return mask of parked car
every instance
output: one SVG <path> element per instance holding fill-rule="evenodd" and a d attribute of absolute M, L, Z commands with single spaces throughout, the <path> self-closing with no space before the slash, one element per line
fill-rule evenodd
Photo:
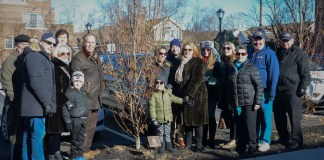
<path fill-rule="evenodd" d="M 316 110 L 324 109 L 324 68 L 321 66 L 312 61 L 309 61 L 310 70 L 311 78 L 311 82 L 309 86 L 307 88 L 307 97 L 312 103 L 316 104 Z"/>

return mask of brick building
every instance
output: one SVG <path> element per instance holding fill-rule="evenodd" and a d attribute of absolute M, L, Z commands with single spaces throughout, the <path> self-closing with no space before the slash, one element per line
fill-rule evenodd
<path fill-rule="evenodd" d="M 20 34 L 25 34 L 30 36 L 31 38 L 39 40 L 41 35 L 46 32 L 50 32 L 55 33 L 55 31 L 61 28 L 65 28 L 69 33 L 73 33 L 73 25 L 55 24 L 54 20 L 55 18 L 55 14 L 53 9 L 51 5 L 51 0 L 0 0 L 0 63 L 11 53 L 14 48 L 14 37 Z"/>

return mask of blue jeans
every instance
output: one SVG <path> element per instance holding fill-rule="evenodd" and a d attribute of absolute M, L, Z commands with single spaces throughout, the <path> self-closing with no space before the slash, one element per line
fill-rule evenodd
<path fill-rule="evenodd" d="M 263 97 L 262 102 L 261 109 L 258 110 L 257 123 L 258 142 L 261 143 L 261 142 L 265 142 L 270 144 L 271 140 L 272 128 L 272 119 L 273 105 L 273 101 L 269 101 L 269 99 L 266 93 L 265 93 Z"/>
<path fill-rule="evenodd" d="M 45 118 L 39 117 L 25 117 L 24 120 L 23 143 L 22 141 L 23 146 L 22 151 L 22 158 L 25 160 L 31 159 L 32 160 L 45 160 L 43 146 L 43 139 L 45 135 Z"/>

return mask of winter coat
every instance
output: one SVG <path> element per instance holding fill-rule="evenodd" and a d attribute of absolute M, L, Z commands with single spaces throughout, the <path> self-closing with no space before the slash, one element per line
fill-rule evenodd
<path fill-rule="evenodd" d="M 252 63 L 258 68 L 261 78 L 263 87 L 265 92 L 268 92 L 270 96 L 269 99 L 273 101 L 275 97 L 277 84 L 279 76 L 279 66 L 277 57 L 273 50 L 268 46 L 266 44 L 260 51 L 256 52 L 253 47 L 250 49 L 248 53 L 249 53 L 248 57 L 251 63 Z"/>
<path fill-rule="evenodd" d="M 228 108 L 227 106 L 232 103 L 230 98 L 231 98 L 233 93 L 228 89 L 230 85 L 230 79 L 229 81 L 230 72 L 230 68 L 233 67 L 233 60 L 229 57 L 227 58 L 222 58 L 222 60 L 220 63 L 216 63 L 214 68 L 213 70 L 213 74 L 218 77 L 219 80 L 218 80 L 220 87 L 220 99 L 218 103 L 218 108 L 222 109 L 223 110 L 227 110 Z"/>
<path fill-rule="evenodd" d="M 285 50 L 281 48 L 278 50 L 277 55 L 279 61 L 280 69 L 280 73 L 277 88 L 279 90 L 297 90 L 297 88 L 299 88 L 306 89 L 306 88 L 309 84 L 311 80 L 310 72 L 309 68 L 308 59 L 307 55 L 303 52 L 303 50 L 296 46 L 292 46 L 289 50 Z"/>
<path fill-rule="evenodd" d="M 15 64 L 19 55 L 20 55 L 18 51 L 15 50 L 13 53 L 6 58 L 2 65 L 1 77 L 1 81 L 2 87 L 5 91 L 6 95 L 10 100 L 11 101 L 13 101 L 15 97 L 15 94 L 19 94 L 17 93 L 21 90 L 19 86 L 21 86 L 21 73 L 17 73 L 16 70 L 16 66 Z"/>
<path fill-rule="evenodd" d="M 181 62 L 181 60 L 179 58 L 175 57 L 175 55 L 170 51 L 169 50 L 166 60 L 171 63 L 170 71 L 169 74 L 168 79 L 168 83 L 172 85 L 173 89 L 173 94 L 177 96 L 181 95 L 179 93 L 179 83 L 178 85 L 175 81 L 175 75 L 178 68 Z"/>
<path fill-rule="evenodd" d="M 93 110 L 99 109 L 101 105 L 102 99 L 101 101 L 103 91 L 105 86 L 104 84 L 103 77 L 103 70 L 100 59 L 98 57 L 97 59 L 92 56 L 91 56 L 87 58 L 83 52 L 82 48 L 73 58 L 71 62 L 71 74 L 75 71 L 81 71 L 85 76 L 84 86 L 83 87 L 87 95 L 88 103 L 88 109 Z M 96 54 L 98 53 L 93 53 Z"/>
<path fill-rule="evenodd" d="M 170 70 L 171 64 L 170 62 L 166 61 L 164 61 L 163 66 L 160 65 L 156 62 L 154 62 L 152 66 L 153 66 L 154 72 L 155 72 L 157 76 L 163 76 L 167 78 L 169 77 Z M 167 85 L 168 84 L 168 81 L 166 82 L 167 84 L 164 85 Z"/>
<path fill-rule="evenodd" d="M 21 97 L 21 116 L 24 117 L 44 117 L 44 107 L 48 105 L 52 107 L 56 107 L 56 92 L 54 72 L 54 66 L 47 55 L 47 54 L 41 46 L 42 50 L 37 52 L 24 53 L 24 60 L 22 72 L 23 72 L 22 81 L 23 81 Z"/>
<path fill-rule="evenodd" d="M 194 106 L 192 107 L 189 106 L 185 104 L 183 108 L 183 122 L 185 126 L 200 126 L 206 124 L 208 124 L 208 97 L 207 88 L 204 79 L 204 66 L 203 62 L 200 58 L 196 57 L 194 57 L 188 61 L 184 66 L 183 73 L 183 81 L 180 85 L 181 98 L 187 95 L 193 98 L 194 102 Z"/>
<path fill-rule="evenodd" d="M 166 89 L 163 91 L 158 91 L 153 93 L 151 98 L 149 102 L 150 106 L 149 107 L 150 112 L 150 116 L 152 119 L 156 119 L 159 123 L 168 123 L 173 121 L 172 109 L 171 105 L 173 101 L 173 103 L 182 104 L 183 101 L 182 98 L 177 97 L 172 94 L 172 90 L 170 89 Z"/>
<path fill-rule="evenodd" d="M 55 57 L 51 60 L 54 65 L 55 76 L 56 92 L 56 100 L 57 106 L 56 113 L 52 116 L 47 118 L 47 132 L 52 133 L 62 133 L 64 130 L 65 126 L 63 122 L 62 112 L 62 108 L 68 100 L 68 99 L 65 94 L 66 92 L 70 87 L 70 74 L 68 73 L 69 69 L 69 65 L 57 58 Z"/>
<path fill-rule="evenodd" d="M 62 109 L 63 118 L 65 123 L 69 123 L 73 121 L 72 120 L 71 118 L 74 118 L 87 117 L 88 113 L 89 113 L 87 99 L 87 95 L 83 92 L 73 87 L 68 90 L 67 89 L 66 95 L 71 103 L 72 103 L 74 107 L 70 110 L 66 107 L 68 106 L 63 106 Z"/>
<path fill-rule="evenodd" d="M 262 83 L 258 69 L 251 63 L 247 60 L 242 64 L 244 68 L 242 68 L 238 71 L 237 72 L 234 65 L 230 68 L 230 72 L 229 79 L 231 84 L 227 89 L 232 91 L 231 101 L 232 106 L 249 106 L 258 104 L 262 104 L 262 98 L 263 92 Z"/>

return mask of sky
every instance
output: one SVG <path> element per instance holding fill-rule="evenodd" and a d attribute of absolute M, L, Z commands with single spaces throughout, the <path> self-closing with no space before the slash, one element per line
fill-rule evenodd
<path fill-rule="evenodd" d="M 88 22 L 87 17 L 89 13 L 94 13 L 94 16 L 100 16 L 100 5 L 97 0 L 52 0 L 52 7 L 54 8 L 56 19 L 56 23 L 62 23 L 66 22 L 66 17 L 63 13 L 66 11 L 70 12 L 70 17 L 75 14 L 75 21 L 74 32 L 78 32 L 86 29 L 84 25 Z M 192 15 L 196 7 L 204 8 L 208 8 L 213 7 L 221 8 L 225 11 L 224 20 L 229 14 L 234 14 L 240 12 L 248 12 L 251 7 L 256 4 L 256 0 L 187 0 L 188 5 L 185 9 L 185 13 L 190 16 L 186 16 L 184 21 L 190 21 L 191 18 L 190 15 Z M 110 0 L 98 0 L 102 2 L 106 2 Z M 75 12 L 73 12 L 73 8 L 75 8 Z M 93 25 L 96 27 L 96 24 Z M 185 24 L 182 25 L 185 26 Z"/>

